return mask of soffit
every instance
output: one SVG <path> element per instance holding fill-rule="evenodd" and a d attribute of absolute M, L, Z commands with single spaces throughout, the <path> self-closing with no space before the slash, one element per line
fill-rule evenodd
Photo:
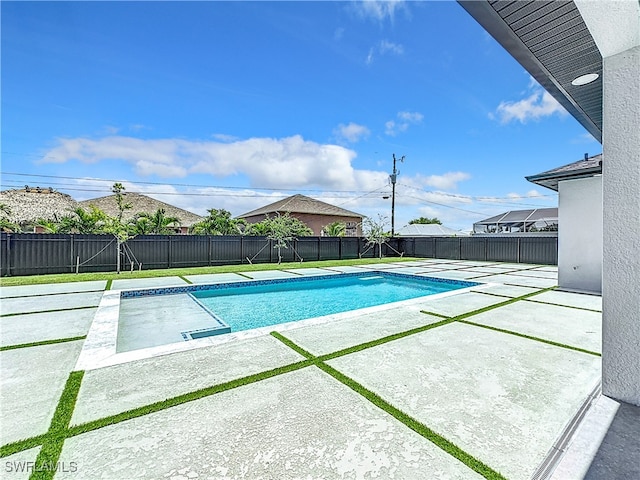
<path fill-rule="evenodd" d="M 600 142 L 602 135 L 602 57 L 589 31 L 573 1 L 562 1 L 520 0 L 516 1 L 496 0 L 458 0 L 459 4 L 469 13 L 570 113 Z M 576 86 L 570 84 L 574 79 L 588 73 L 598 73 L 598 79 L 586 85 Z"/>

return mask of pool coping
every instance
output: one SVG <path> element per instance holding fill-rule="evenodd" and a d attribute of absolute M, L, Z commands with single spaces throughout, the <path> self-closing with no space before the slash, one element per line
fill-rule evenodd
<path fill-rule="evenodd" d="M 269 335 L 273 331 L 281 332 L 313 325 L 319 325 L 355 316 L 391 310 L 424 302 L 425 298 L 438 299 L 469 292 L 480 289 L 488 288 L 494 284 L 475 281 L 445 279 L 432 276 L 405 274 L 382 271 L 368 271 L 363 275 L 380 274 L 405 277 L 414 277 L 422 280 L 430 278 L 445 283 L 474 284 L 470 286 L 449 291 L 386 304 L 301 320 L 236 332 L 122 352 L 117 352 L 117 344 L 120 304 L 121 298 L 127 298 L 167 294 L 189 294 L 194 291 L 221 288 L 225 285 L 237 287 L 239 283 L 246 285 L 285 283 L 293 281 L 316 280 L 322 276 L 314 275 L 291 279 L 255 280 L 227 283 L 116 290 L 105 291 L 98 307 L 73 371 L 92 370 L 159 356 Z M 358 273 L 353 276 L 364 276 Z"/>

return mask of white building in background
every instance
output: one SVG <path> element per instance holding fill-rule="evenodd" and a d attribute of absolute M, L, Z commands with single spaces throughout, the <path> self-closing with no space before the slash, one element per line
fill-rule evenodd
<path fill-rule="evenodd" d="M 602 189 L 602 154 L 591 157 L 585 155 L 585 159 L 535 175 L 525 177 L 531 182 L 558 192 L 559 196 L 558 223 L 559 227 L 558 246 L 558 282 L 561 289 L 572 291 L 601 294 L 602 290 L 603 226 Z"/>
<path fill-rule="evenodd" d="M 465 232 L 452 229 L 448 227 L 438 224 L 407 224 L 396 232 L 396 236 L 403 237 L 448 237 L 469 236 L 469 234 Z"/>

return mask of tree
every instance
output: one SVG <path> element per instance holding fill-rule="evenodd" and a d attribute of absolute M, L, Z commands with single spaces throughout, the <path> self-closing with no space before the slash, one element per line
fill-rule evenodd
<path fill-rule="evenodd" d="M 363 234 L 366 239 L 368 245 L 373 247 L 378 246 L 379 254 L 379 258 L 382 258 L 382 245 L 387 242 L 388 239 L 391 235 L 385 228 L 387 222 L 387 218 L 379 214 L 377 221 L 369 217 L 366 217 L 363 222 Z"/>
<path fill-rule="evenodd" d="M 180 225 L 180 221 L 178 217 L 168 216 L 167 217 L 165 209 L 160 208 L 154 214 L 144 213 L 138 214 L 138 219 L 146 218 L 151 225 L 150 234 L 171 234 L 176 233 L 174 229 Z"/>
<path fill-rule="evenodd" d="M 11 210 L 9 206 L 3 203 L 0 203 L 0 231 L 8 233 L 19 233 L 21 229 L 19 225 L 11 221 L 9 217 Z"/>
<path fill-rule="evenodd" d="M 124 203 L 124 194 L 121 192 L 124 192 L 125 188 L 121 183 L 117 182 L 112 186 L 112 191 L 115 195 L 115 198 L 118 209 L 118 214 L 117 218 L 118 222 L 121 222 L 123 217 L 124 211 L 132 208 L 132 203 Z"/>
<path fill-rule="evenodd" d="M 346 224 L 343 222 L 339 222 L 337 221 L 327 225 L 323 229 L 326 236 L 333 237 L 341 237 L 345 236 L 346 232 Z"/>
<path fill-rule="evenodd" d="M 282 262 L 281 248 L 288 248 L 288 244 L 301 236 L 309 236 L 313 234 L 312 230 L 308 226 L 298 219 L 289 215 L 289 212 L 282 215 L 279 212 L 275 217 L 271 218 L 267 216 L 263 221 L 249 226 L 248 235 L 266 235 L 270 240 L 274 241 L 274 247 L 278 252 L 278 264 Z"/>
<path fill-rule="evenodd" d="M 246 221 L 242 219 L 235 219 L 231 217 L 231 213 L 224 209 L 207 209 L 209 215 L 201 221 L 192 226 L 192 233 L 198 235 L 235 235 L 242 234 L 241 227 L 246 226 Z"/>
<path fill-rule="evenodd" d="M 152 223 L 148 215 L 144 214 L 136 214 L 128 223 L 129 230 L 132 234 L 137 235 L 146 235 L 151 233 L 153 229 Z"/>
<path fill-rule="evenodd" d="M 59 222 L 61 228 L 64 232 L 59 233 L 97 234 L 104 233 L 104 228 L 108 221 L 108 215 L 97 207 L 91 205 L 88 210 L 79 207 L 74 210 L 72 215 L 61 218 Z"/>
<path fill-rule="evenodd" d="M 437 224 L 442 225 L 442 223 L 439 219 L 435 217 L 431 218 L 425 217 L 420 217 L 407 222 L 410 224 Z"/>

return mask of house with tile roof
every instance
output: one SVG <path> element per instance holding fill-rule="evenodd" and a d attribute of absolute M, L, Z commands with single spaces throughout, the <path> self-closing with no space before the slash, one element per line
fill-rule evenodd
<path fill-rule="evenodd" d="M 363 215 L 299 194 L 292 196 L 238 216 L 237 218 L 243 219 L 249 223 L 258 223 L 268 217 L 287 213 L 303 222 L 312 230 L 314 235 L 319 236 L 323 235 L 323 228 L 334 222 L 346 223 L 346 236 L 362 236 Z"/>
<path fill-rule="evenodd" d="M 589 157 L 586 153 L 584 159 L 548 171 L 525 177 L 531 182 L 558 192 L 558 284 L 561 289 L 600 294 L 602 290 L 603 245 L 602 161 L 602 154 Z"/>
<path fill-rule="evenodd" d="M 132 208 L 125 210 L 123 214 L 123 221 L 127 221 L 133 218 L 136 214 L 143 213 L 153 214 L 159 209 L 163 209 L 166 216 L 179 218 L 180 224 L 176 233 L 187 234 L 193 225 L 203 220 L 203 217 L 191 212 L 172 205 L 138 193 L 123 192 L 124 202 L 130 204 Z M 86 209 L 93 205 L 107 214 L 111 216 L 117 216 L 119 212 L 114 194 L 102 197 L 78 202 L 78 205 Z"/>

